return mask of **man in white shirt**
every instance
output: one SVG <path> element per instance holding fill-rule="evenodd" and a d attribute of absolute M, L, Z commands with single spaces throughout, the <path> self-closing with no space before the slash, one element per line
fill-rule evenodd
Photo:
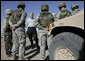
<path fill-rule="evenodd" d="M 34 48 L 33 41 L 32 37 L 34 37 L 35 42 L 36 40 L 37 49 L 39 49 L 38 42 L 37 32 L 35 26 L 36 25 L 34 21 L 35 21 L 33 16 L 35 15 L 32 13 L 30 13 L 30 18 L 27 19 L 27 24 L 28 28 L 27 32 L 29 39 L 31 43 L 31 48 L 33 49 Z"/>

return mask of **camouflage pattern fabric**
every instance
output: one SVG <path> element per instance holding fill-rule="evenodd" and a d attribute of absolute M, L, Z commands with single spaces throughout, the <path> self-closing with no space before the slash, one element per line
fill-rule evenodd
<path fill-rule="evenodd" d="M 74 15 L 80 11 L 80 10 L 77 9 L 73 11 L 72 14 L 73 15 Z"/>
<path fill-rule="evenodd" d="M 51 24 L 54 20 L 54 18 L 52 14 L 48 12 L 42 12 L 41 14 L 40 12 L 39 20 L 38 20 L 40 25 L 43 27 L 48 26 L 50 25 L 48 24 Z"/>
<path fill-rule="evenodd" d="M 10 26 L 15 26 L 15 30 L 11 31 L 13 32 L 13 41 L 12 39 L 13 43 L 12 54 L 15 55 L 18 51 L 19 53 L 19 58 L 23 58 L 25 53 L 25 45 L 26 41 L 25 28 L 25 19 L 27 15 L 27 14 L 23 9 L 19 8 L 20 9 L 15 10 L 13 14 L 13 16 L 11 16 L 9 22 Z M 14 20 L 15 18 L 15 22 Z M 19 11 L 19 12 L 18 13 L 18 11 Z M 15 13 L 16 13 L 16 14 L 15 15 Z M 14 18 L 14 16 L 15 16 L 15 17 Z M 17 18 L 17 16 L 18 16 L 18 17 Z"/>
<path fill-rule="evenodd" d="M 12 32 L 5 32 L 4 35 L 5 47 L 6 51 L 11 51 L 12 49 Z"/>
<path fill-rule="evenodd" d="M 12 49 L 12 31 L 11 31 L 9 23 L 8 24 L 9 17 L 6 17 L 4 20 L 3 30 L 4 34 L 4 38 L 5 46 L 6 51 L 11 51 Z"/>
<path fill-rule="evenodd" d="M 67 10 L 62 10 L 64 11 L 59 11 L 59 13 L 57 15 L 57 20 L 65 18 L 71 16 L 71 12 L 70 12 Z"/>
<path fill-rule="evenodd" d="M 38 22 L 36 26 L 38 29 L 39 27 L 39 39 L 40 53 L 40 60 L 45 60 L 45 51 L 47 39 L 48 34 L 47 36 L 48 32 L 49 31 L 44 29 L 45 27 L 49 27 L 50 24 L 54 22 L 54 18 L 53 15 L 46 10 L 44 11 L 42 11 L 37 17 L 35 21 Z M 43 4 L 43 6 L 44 6 L 44 5 Z"/>

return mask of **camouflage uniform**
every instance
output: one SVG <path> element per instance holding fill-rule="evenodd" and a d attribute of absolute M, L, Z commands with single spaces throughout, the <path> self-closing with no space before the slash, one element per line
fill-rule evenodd
<path fill-rule="evenodd" d="M 80 7 L 76 4 L 73 4 L 71 8 L 73 10 L 72 15 L 74 15 L 80 11 L 78 8 Z"/>
<path fill-rule="evenodd" d="M 53 17 L 54 17 L 54 21 L 57 21 L 57 18 L 56 13 L 52 13 Z"/>
<path fill-rule="evenodd" d="M 41 12 L 38 16 L 35 21 L 38 21 L 37 27 L 39 28 L 39 39 L 40 53 L 40 58 L 41 60 L 45 60 L 45 51 L 47 39 L 49 30 L 47 29 L 43 29 L 47 26 L 50 26 L 48 25 L 54 21 L 54 18 L 51 13 L 48 12 L 49 8 L 49 6 L 45 4 L 46 5 L 42 5 L 41 8 Z"/>
<path fill-rule="evenodd" d="M 60 11 L 58 12 L 57 16 L 57 20 L 65 18 L 71 16 L 71 12 L 67 10 L 66 9 L 62 10 L 60 8 L 65 7 L 63 8 L 67 8 L 66 7 L 65 3 L 61 3 L 60 2 L 59 7 Z"/>
<path fill-rule="evenodd" d="M 19 57 L 20 59 L 24 57 L 25 51 L 26 38 L 25 31 L 25 19 L 27 15 L 28 14 L 24 11 L 25 5 L 23 2 L 19 2 L 17 8 L 18 6 L 18 9 L 14 11 L 14 12 L 10 18 L 9 22 L 10 26 L 15 26 L 15 30 L 11 31 L 13 32 L 13 48 L 12 49 L 13 59 L 16 59 L 16 53 L 19 52 Z"/>
<path fill-rule="evenodd" d="M 12 32 L 10 28 L 10 26 L 8 22 L 11 15 L 13 11 L 11 9 L 7 9 L 6 12 L 6 18 L 4 19 L 4 23 L 3 27 L 4 37 L 5 45 L 6 53 L 7 55 L 11 54 L 12 44 Z"/>

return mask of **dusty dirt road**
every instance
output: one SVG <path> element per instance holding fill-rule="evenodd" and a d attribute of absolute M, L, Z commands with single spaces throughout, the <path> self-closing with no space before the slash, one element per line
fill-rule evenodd
<path fill-rule="evenodd" d="M 24 58 L 26 58 L 26 60 L 39 60 L 39 49 L 38 51 L 36 47 L 33 48 L 35 49 L 31 49 L 30 42 L 28 38 L 26 38 L 26 49 Z M 3 38 L 1 38 L 1 60 L 11 60 L 13 58 L 11 57 L 7 57 L 5 53 L 5 44 Z M 46 50 L 46 60 L 49 60 L 48 54 L 48 50 Z M 35 42 L 34 40 L 34 44 L 35 46 Z"/>

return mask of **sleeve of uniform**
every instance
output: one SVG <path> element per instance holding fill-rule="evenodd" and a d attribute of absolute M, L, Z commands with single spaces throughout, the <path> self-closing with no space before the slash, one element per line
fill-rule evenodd
<path fill-rule="evenodd" d="M 38 14 L 35 20 L 35 22 L 39 22 L 38 21 L 40 14 Z"/>
<path fill-rule="evenodd" d="M 3 31 L 5 31 L 6 25 L 6 17 L 3 22 Z"/>
<path fill-rule="evenodd" d="M 16 22 L 18 23 L 13 25 L 16 27 L 20 26 L 23 22 L 24 22 L 27 15 L 26 11 L 25 13 L 24 11 L 21 17 L 20 21 Z"/>
<path fill-rule="evenodd" d="M 54 18 L 52 14 L 51 15 L 52 17 L 51 18 L 52 22 L 54 22 Z"/>
<path fill-rule="evenodd" d="M 59 11 L 56 16 L 56 20 L 59 20 L 60 18 L 60 11 Z"/>
<path fill-rule="evenodd" d="M 39 23 L 38 22 L 40 14 L 39 13 L 37 17 L 36 17 L 34 22 L 36 23 L 35 26 L 36 28 L 37 26 Z"/>
<path fill-rule="evenodd" d="M 34 22 L 36 23 L 35 27 L 39 28 L 43 28 L 42 27 L 39 23 L 38 21 L 39 21 L 40 14 L 39 13 Z"/>
<path fill-rule="evenodd" d="M 54 21 L 57 21 L 57 14 L 54 19 Z"/>
<path fill-rule="evenodd" d="M 10 28 L 12 26 L 13 26 L 12 20 L 13 22 L 13 16 L 10 16 L 9 21 Z"/>
<path fill-rule="evenodd" d="M 69 11 L 67 11 L 67 16 L 72 16 L 71 12 Z"/>

